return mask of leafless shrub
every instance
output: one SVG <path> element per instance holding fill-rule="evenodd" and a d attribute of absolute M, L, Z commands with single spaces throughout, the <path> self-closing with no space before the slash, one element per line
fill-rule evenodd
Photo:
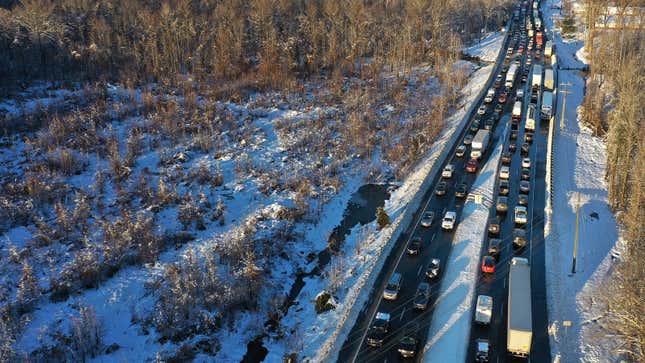
<path fill-rule="evenodd" d="M 100 351 L 102 347 L 102 338 L 103 334 L 100 322 L 97 318 L 93 307 L 80 306 L 78 317 L 72 317 L 71 338 L 71 347 L 75 361 L 84 361 L 88 358 L 94 358 Z"/>
<path fill-rule="evenodd" d="M 16 296 L 16 303 L 18 306 L 20 312 L 26 312 L 31 311 L 35 302 L 40 296 L 40 290 L 38 286 L 38 282 L 31 267 L 26 260 L 23 264 L 22 274 L 18 283 L 18 290 Z"/>
<path fill-rule="evenodd" d="M 67 176 L 71 175 L 80 174 L 85 168 L 87 164 L 81 157 L 76 154 L 73 150 L 63 147 L 50 152 L 47 157 L 47 165 L 50 171 L 57 171 L 62 173 Z"/>
<path fill-rule="evenodd" d="M 195 223 L 197 229 L 201 230 L 205 229 L 203 216 L 204 212 L 200 206 L 194 201 L 189 194 L 185 199 L 183 203 L 179 206 L 178 217 L 184 228 L 187 229 Z"/>
<path fill-rule="evenodd" d="M 155 199 L 156 203 L 163 206 L 176 203 L 178 199 L 177 193 L 172 186 L 168 186 L 164 180 L 164 178 L 160 176 L 159 178 L 158 185 L 156 192 Z"/>

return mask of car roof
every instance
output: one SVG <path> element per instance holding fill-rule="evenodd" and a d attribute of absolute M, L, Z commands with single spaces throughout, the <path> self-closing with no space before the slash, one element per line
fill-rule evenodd
<path fill-rule="evenodd" d="M 456 217 L 456 212 L 452 211 L 447 211 L 449 212 L 446 212 L 445 216 L 448 217 Z"/>
<path fill-rule="evenodd" d="M 389 321 L 390 319 L 390 314 L 382 312 L 378 312 L 376 316 L 376 319 L 381 320 L 385 320 Z"/>

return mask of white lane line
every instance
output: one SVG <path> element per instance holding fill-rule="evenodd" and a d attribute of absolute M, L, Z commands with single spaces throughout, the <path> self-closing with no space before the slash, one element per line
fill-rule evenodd
<path fill-rule="evenodd" d="M 436 236 L 436 232 L 435 235 L 434 233 L 432 237 L 431 238 L 431 242 L 430 240 L 431 244 L 434 240 Z"/>
<path fill-rule="evenodd" d="M 423 265 L 420 265 L 418 271 L 417 276 L 419 276 L 423 267 Z"/>
<path fill-rule="evenodd" d="M 401 313 L 399 321 L 400 320 L 402 320 L 404 316 L 405 311 L 406 309 L 404 308 Z"/>

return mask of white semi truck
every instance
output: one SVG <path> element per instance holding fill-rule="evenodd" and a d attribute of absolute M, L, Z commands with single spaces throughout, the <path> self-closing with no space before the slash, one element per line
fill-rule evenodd
<path fill-rule="evenodd" d="M 508 87 L 512 87 L 515 81 L 515 79 L 518 69 L 518 65 L 514 63 L 512 63 L 507 73 L 506 77 L 505 86 Z"/>
<path fill-rule="evenodd" d="M 530 131 L 535 131 L 536 110 L 536 109 L 535 105 L 531 104 L 528 107 L 526 121 L 525 126 L 525 130 Z"/>
<path fill-rule="evenodd" d="M 554 74 L 552 69 L 545 69 L 544 78 L 544 85 L 545 89 L 552 91 L 554 88 Z"/>
<path fill-rule="evenodd" d="M 514 257 L 511 261 L 509 276 L 508 315 L 507 320 L 507 349 L 510 354 L 521 357 L 528 357 L 531 348 L 532 338 L 531 285 L 530 266 L 528 260 L 525 258 Z"/>
<path fill-rule="evenodd" d="M 533 70 L 531 82 L 531 86 L 534 87 L 532 86 L 540 87 L 542 84 L 542 73 L 543 69 L 541 65 L 535 65 L 533 66 Z"/>
<path fill-rule="evenodd" d="M 486 150 L 490 141 L 490 131 L 486 130 L 479 130 L 475 135 L 472 141 L 471 148 L 472 146 L 471 155 L 474 158 L 480 158 Z"/>
<path fill-rule="evenodd" d="M 546 57 L 550 57 L 553 53 L 553 43 L 551 40 L 547 40 L 549 41 L 546 41 L 544 49 L 544 56 Z"/>
<path fill-rule="evenodd" d="M 553 101 L 553 96 L 552 92 L 546 91 L 543 94 L 541 107 L 540 114 L 540 118 L 544 120 L 548 120 L 550 119 L 552 115 Z"/>

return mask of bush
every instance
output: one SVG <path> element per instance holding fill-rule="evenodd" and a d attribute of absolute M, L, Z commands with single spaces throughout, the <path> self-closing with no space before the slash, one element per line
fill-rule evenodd
<path fill-rule="evenodd" d="M 324 291 L 317 295 L 315 302 L 315 306 L 317 314 L 321 314 L 322 313 L 330 310 L 335 309 L 335 305 L 329 300 L 333 300 L 331 294 L 325 291 Z"/>
<path fill-rule="evenodd" d="M 79 312 L 79 317 L 72 317 L 71 347 L 76 361 L 84 361 L 89 357 L 95 357 L 100 351 L 102 344 L 102 334 L 101 327 L 93 309 L 95 308 L 82 306 Z"/>
<path fill-rule="evenodd" d="M 379 207 L 377 209 L 377 222 L 379 226 L 379 229 L 382 229 L 391 223 L 388 215 L 384 209 L 385 208 Z"/>

